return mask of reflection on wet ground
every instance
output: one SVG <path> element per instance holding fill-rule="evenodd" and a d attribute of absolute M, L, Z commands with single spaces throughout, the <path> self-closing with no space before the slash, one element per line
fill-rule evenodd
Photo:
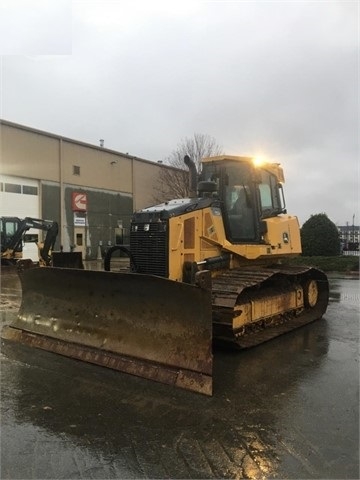
<path fill-rule="evenodd" d="M 353 305 L 358 306 L 360 302 L 359 277 L 344 277 L 346 278 L 331 277 L 330 280 L 331 284 L 330 297 L 330 302 L 343 302 L 349 305 Z M 343 288 L 343 281 L 346 281 L 346 289 Z"/>
<path fill-rule="evenodd" d="M 214 374 L 214 396 L 210 398 L 8 342 L 3 342 L 1 355 L 2 397 L 1 478 L 52 478 L 320 478 L 358 478 L 358 398 L 359 376 L 358 358 L 359 280 L 331 278 L 331 303 L 324 319 L 248 351 L 238 353 L 215 351 Z M 16 312 L 20 293 L 16 278 L 2 278 L 2 321 L 7 323 Z"/>

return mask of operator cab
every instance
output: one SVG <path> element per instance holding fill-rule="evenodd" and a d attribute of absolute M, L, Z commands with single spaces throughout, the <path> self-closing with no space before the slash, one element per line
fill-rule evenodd
<path fill-rule="evenodd" d="M 0 220 L 1 242 L 1 252 L 5 252 L 11 243 L 11 242 L 19 228 L 21 221 L 18 217 L 1 217 Z M 15 249 L 16 252 L 22 252 L 22 243 L 20 242 Z"/>
<path fill-rule="evenodd" d="M 226 235 L 229 241 L 233 243 L 259 243 L 265 227 L 263 220 L 267 218 L 274 217 L 282 213 L 286 213 L 281 181 L 283 181 L 282 168 L 277 164 L 266 164 L 261 167 L 256 167 L 252 158 L 246 157 L 220 157 L 204 158 L 201 176 L 202 183 L 215 183 L 222 210 Z"/>

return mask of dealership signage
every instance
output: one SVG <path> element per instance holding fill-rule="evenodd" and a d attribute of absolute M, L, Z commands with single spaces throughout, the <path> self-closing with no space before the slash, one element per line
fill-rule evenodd
<path fill-rule="evenodd" d="M 84 213 L 78 212 L 74 212 L 74 226 L 84 227 L 87 226 L 87 221 L 86 214 Z"/>

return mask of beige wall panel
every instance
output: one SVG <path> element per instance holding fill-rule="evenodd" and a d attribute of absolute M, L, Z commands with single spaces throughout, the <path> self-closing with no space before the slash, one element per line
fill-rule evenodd
<path fill-rule="evenodd" d="M 59 177 L 59 141 L 54 138 L 2 124 L 0 126 L 0 174 L 19 176 L 30 178 L 57 181 Z"/>
<path fill-rule="evenodd" d="M 63 160 L 63 170 L 62 172 L 63 182 L 70 183 L 74 185 L 85 186 L 108 189 L 120 192 L 132 192 L 132 174 L 131 159 L 126 158 L 103 150 L 80 145 L 63 140 L 62 154 Z M 76 175 L 72 172 L 74 166 L 80 167 L 80 175 Z"/>
<path fill-rule="evenodd" d="M 154 198 L 155 192 L 158 182 L 159 175 L 161 167 L 155 163 L 149 163 L 138 161 L 134 161 L 134 205 L 135 211 L 155 204 Z"/>
<path fill-rule="evenodd" d="M 0 174 L 72 185 L 87 188 L 103 189 L 115 192 L 132 194 L 134 201 L 134 209 L 137 210 L 156 204 L 155 198 L 159 175 L 163 165 L 137 158 L 128 157 L 123 154 L 104 149 L 19 125 L 0 121 Z M 80 167 L 80 175 L 74 174 L 74 166 Z M 62 168 L 60 173 L 60 158 L 62 163 Z"/>

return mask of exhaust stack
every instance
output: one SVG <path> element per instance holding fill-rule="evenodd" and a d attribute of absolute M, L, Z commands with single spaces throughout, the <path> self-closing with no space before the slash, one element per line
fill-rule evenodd
<path fill-rule="evenodd" d="M 187 155 L 185 155 L 184 160 L 185 163 L 189 169 L 189 197 L 194 199 L 197 195 L 197 170 L 194 161 Z"/>

